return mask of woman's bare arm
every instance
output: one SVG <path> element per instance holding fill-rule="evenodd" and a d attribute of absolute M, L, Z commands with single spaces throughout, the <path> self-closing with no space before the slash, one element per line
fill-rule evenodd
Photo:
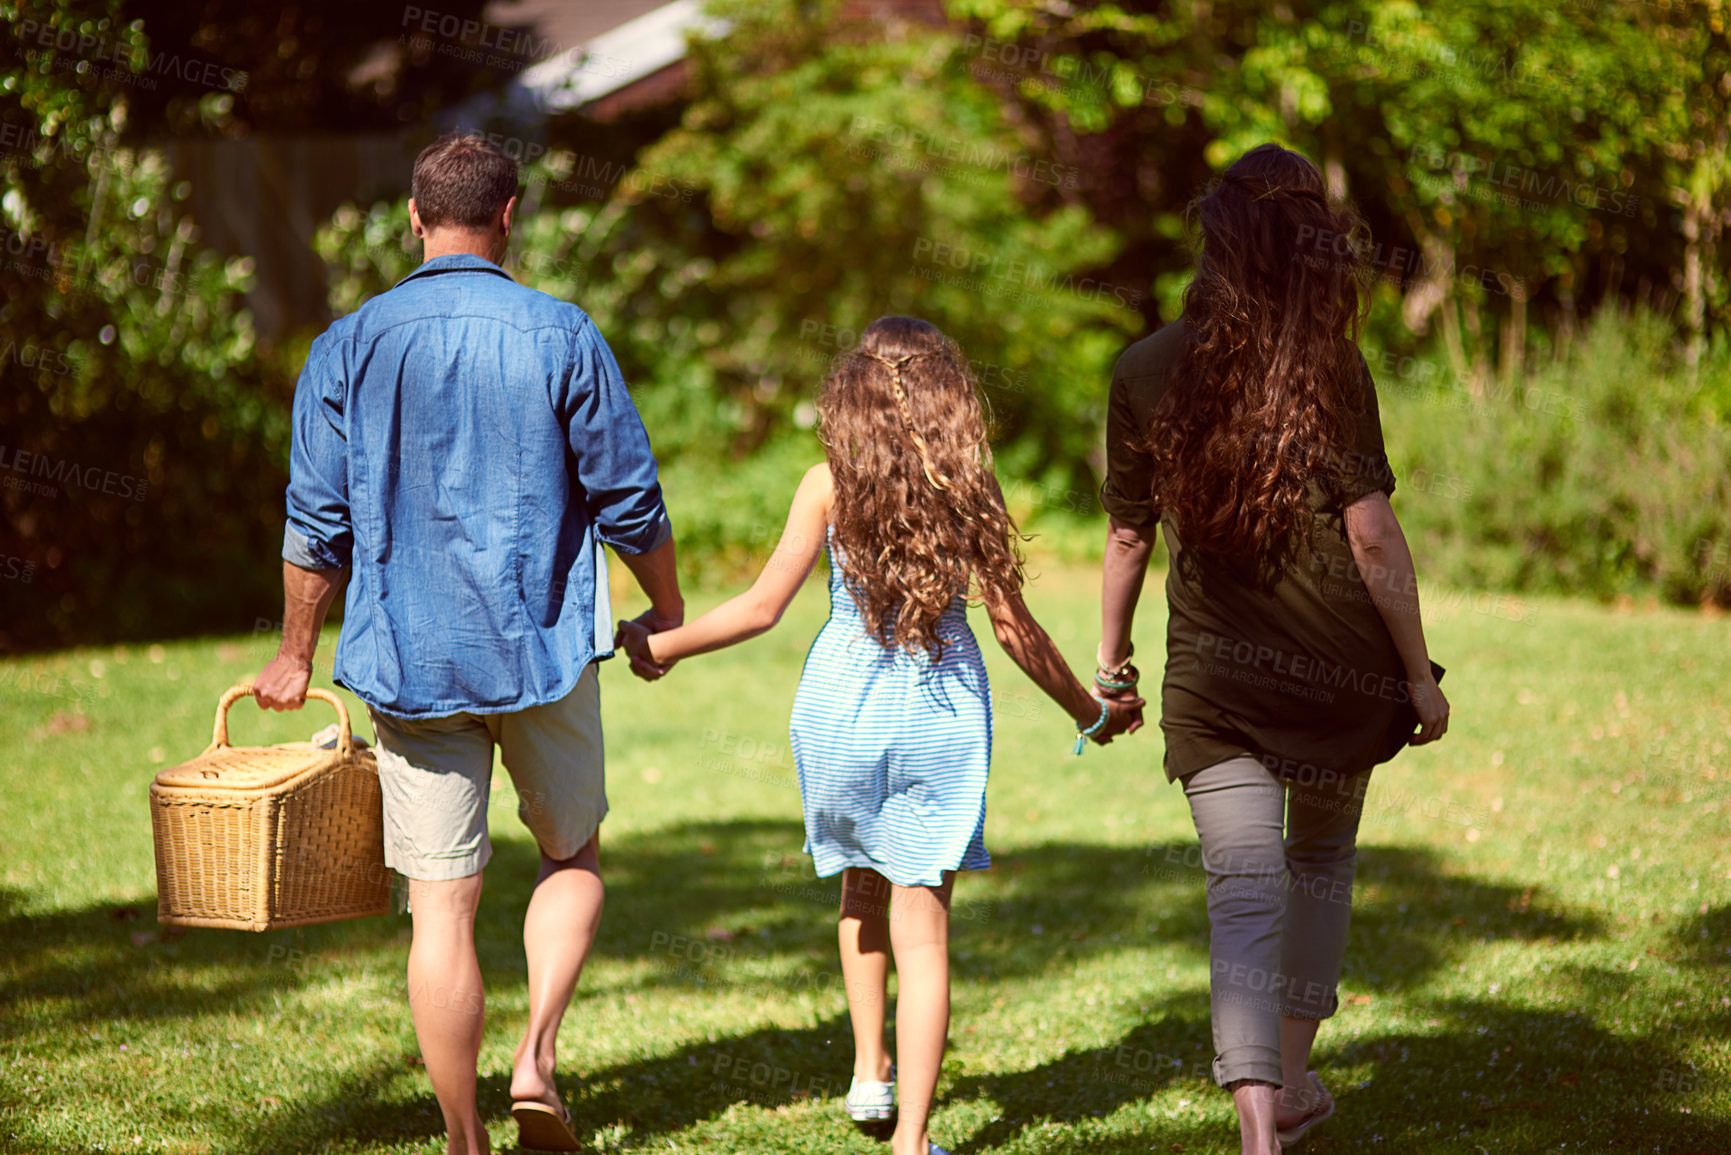
<path fill-rule="evenodd" d="M 1103 666 L 1115 668 L 1128 661 L 1131 651 L 1133 621 L 1159 525 L 1135 526 L 1109 516 L 1109 528 L 1102 571 L 1102 636 L 1097 659 Z"/>
<path fill-rule="evenodd" d="M 1449 705 L 1432 674 L 1420 613 L 1415 568 L 1408 543 L 1385 493 L 1374 491 L 1344 509 L 1346 534 L 1359 574 L 1387 628 L 1405 669 L 1409 691 L 1422 726 L 1412 744 L 1423 744 L 1440 738 L 1448 729 Z"/>

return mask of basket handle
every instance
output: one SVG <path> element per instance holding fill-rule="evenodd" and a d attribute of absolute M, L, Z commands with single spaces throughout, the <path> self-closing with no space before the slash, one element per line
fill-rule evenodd
<path fill-rule="evenodd" d="M 231 705 L 238 700 L 255 695 L 255 686 L 250 682 L 243 682 L 233 686 L 223 693 L 217 705 L 211 750 L 228 746 L 227 714 Z M 337 712 L 339 725 L 338 752 L 345 758 L 351 757 L 353 752 L 353 741 L 349 716 L 344 703 L 334 694 L 321 688 L 311 687 L 306 692 L 307 697 L 320 699 L 329 703 Z"/>

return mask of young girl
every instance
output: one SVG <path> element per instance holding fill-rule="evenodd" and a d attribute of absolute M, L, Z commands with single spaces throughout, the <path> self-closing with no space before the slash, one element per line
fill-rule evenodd
<path fill-rule="evenodd" d="M 828 461 L 808 471 L 795 496 L 782 539 L 752 588 L 685 626 L 652 635 L 636 623 L 621 623 L 619 640 L 640 675 L 657 678 L 673 661 L 752 638 L 774 626 L 827 546 L 830 556 L 831 616 L 812 647 L 794 702 L 790 735 L 803 797 L 807 848 L 821 877 L 843 874 L 839 945 L 857 1053 L 845 1110 L 858 1123 L 896 1115 L 896 1072 L 882 1034 L 889 950 L 900 976 L 896 1023 L 901 1091 L 892 1155 L 942 1155 L 926 1132 L 949 1020 L 948 921 L 953 872 L 990 866 L 983 835 L 992 717 L 987 676 L 964 610 L 971 590 L 986 604 L 998 640 L 1013 660 L 1075 720 L 1078 735 L 1101 743 L 1140 725 L 1140 700 L 1101 703 L 1081 685 L 1024 604 L 1013 528 L 993 473 L 983 414 L 961 349 L 927 322 L 893 315 L 875 321 L 830 372 L 820 403 L 820 433 Z"/>

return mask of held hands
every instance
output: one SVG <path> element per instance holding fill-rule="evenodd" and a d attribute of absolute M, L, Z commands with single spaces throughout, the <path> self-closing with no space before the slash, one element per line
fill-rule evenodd
<path fill-rule="evenodd" d="M 1103 660 L 1098 661 L 1094 687 L 1091 691 L 1095 699 L 1106 706 L 1108 715 L 1105 725 L 1091 737 L 1100 745 L 1108 744 L 1119 733 L 1133 733 L 1144 725 L 1143 710 L 1146 703 L 1138 691 L 1139 674 L 1126 656 L 1123 661 L 1111 666 Z M 1092 719 L 1082 727 L 1093 724 Z M 1097 658 L 1102 649 L 1097 647 Z"/>
<path fill-rule="evenodd" d="M 1410 739 L 1410 744 L 1415 746 L 1429 743 L 1439 739 L 1447 732 L 1450 713 L 1450 705 L 1433 676 L 1427 671 L 1422 679 L 1407 682 L 1409 695 L 1419 719 L 1419 730 Z"/>
<path fill-rule="evenodd" d="M 1101 745 L 1109 744 L 1118 734 L 1132 733 L 1141 728 L 1144 722 L 1143 714 L 1144 700 L 1132 692 L 1120 692 L 1109 696 L 1104 692 L 1096 690 L 1093 698 L 1107 708 L 1107 718 L 1105 724 L 1089 738 L 1095 743 Z M 1097 720 L 1097 716 L 1079 724 L 1079 729 L 1085 729 Z"/>
<path fill-rule="evenodd" d="M 652 608 L 634 619 L 618 621 L 614 642 L 616 647 L 625 651 L 633 674 L 645 681 L 654 682 L 669 672 L 676 663 L 672 661 L 661 663 L 655 660 L 648 641 L 651 634 L 674 628 L 682 623 L 657 617 Z"/>

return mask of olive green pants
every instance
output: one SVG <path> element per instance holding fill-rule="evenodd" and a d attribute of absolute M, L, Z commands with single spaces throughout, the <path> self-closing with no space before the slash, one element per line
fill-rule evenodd
<path fill-rule="evenodd" d="M 1279 1016 L 1323 1020 L 1338 1008 L 1337 988 L 1350 920 L 1357 833 L 1368 774 L 1349 778 L 1327 775 L 1326 781 L 1284 780 L 1246 754 L 1208 767 L 1181 779 L 1200 841 L 1210 922 L 1211 1004 L 1216 1080 L 1222 1086 L 1247 1079 L 1282 1085 Z"/>

